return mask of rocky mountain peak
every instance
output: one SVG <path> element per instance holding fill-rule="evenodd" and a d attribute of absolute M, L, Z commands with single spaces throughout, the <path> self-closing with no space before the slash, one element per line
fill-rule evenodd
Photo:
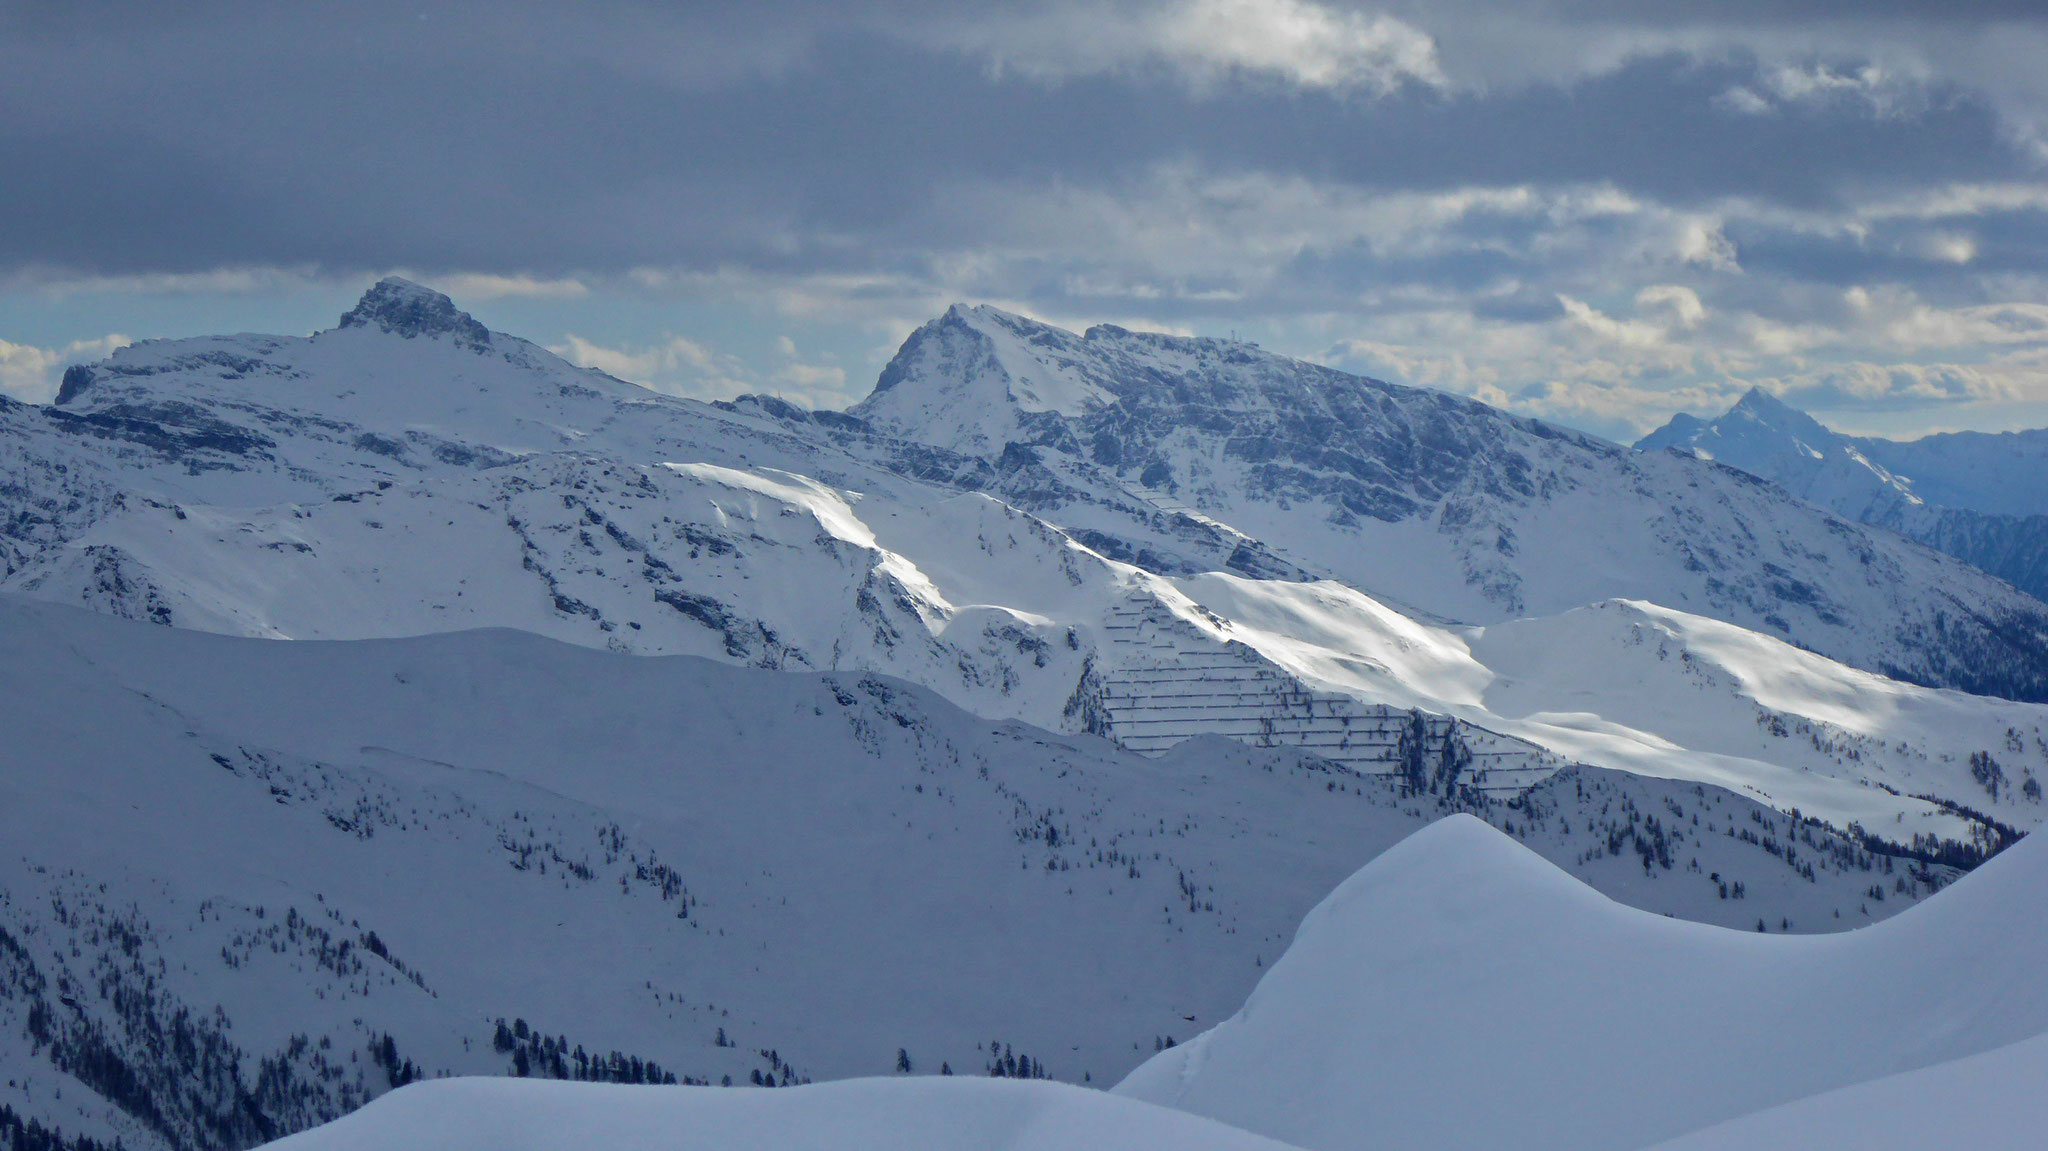
<path fill-rule="evenodd" d="M 352 310 L 340 317 L 339 328 L 370 328 L 406 338 L 448 336 L 459 344 L 478 351 L 486 350 L 492 341 L 490 332 L 470 315 L 459 309 L 447 295 L 398 277 L 385 277 L 367 291 Z"/>
<path fill-rule="evenodd" d="M 1752 387 L 1734 406 L 1732 412 L 1746 415 L 1758 422 L 1794 433 L 1818 446 L 1834 438 L 1830 432 L 1810 415 L 1789 405 L 1760 387 Z"/>

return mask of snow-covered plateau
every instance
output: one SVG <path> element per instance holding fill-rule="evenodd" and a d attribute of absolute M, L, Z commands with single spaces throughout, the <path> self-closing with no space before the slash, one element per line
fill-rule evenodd
<path fill-rule="evenodd" d="M 1614 1122 L 1580 1143 L 1564 1107 L 1531 1111 L 1529 1146 L 1634 1147 L 1815 1093 L 2024 1040 L 2044 1029 L 1984 941 L 1892 960 L 1947 908 L 1998 906 L 2017 926 L 1950 919 L 2019 942 L 2040 887 L 2014 880 L 2048 771 L 2048 607 L 1963 563 L 1695 455 L 1630 450 L 1453 397 L 1347 376 L 1234 342 L 1051 327 L 991 309 L 957 307 L 916 332 L 852 412 L 808 412 L 763 396 L 712 405 L 656 394 L 483 327 L 438 292 L 382 281 L 332 331 L 144 342 L 70 371 L 54 405 L 0 405 L 0 1141 L 61 1133 L 65 1151 L 238 1149 L 348 1115 L 304 1146 L 637 1146 L 678 1125 L 715 1145 L 847 1147 L 902 1115 L 900 1147 L 1344 1145 L 1364 1099 L 1389 1146 L 1455 1146 L 1491 1120 L 1454 1093 L 1507 1101 L 1623 1063 Z M 1604 992 L 1681 1048 L 1847 1019 L 1846 996 L 1887 1005 L 1848 1022 L 1873 1050 L 1837 1058 L 1802 1038 L 1736 1071 L 1659 1062 L 1642 1040 L 1590 1054 L 1565 1015 Z M 1252 1039 L 1286 1001 L 1324 1063 L 1271 1062 Z M 1786 1004 L 1823 981 L 1803 955 L 1841 956 L 1839 984 L 1800 1016 Z M 1381 1107 L 1378 1058 L 1434 1085 Z M 1103 1087 L 1129 1074 L 1126 1091 L 1249 1129 L 1043 1081 Z M 1932 973 L 1950 961 L 1990 1000 L 1965 1000 Z M 1701 1004 L 1677 1004 L 1682 973 L 1715 978 Z M 582 1084 L 419 1082 L 506 1074 Z M 1488 1027 L 1520 1036 L 1491 1055 L 1476 1048 Z"/>

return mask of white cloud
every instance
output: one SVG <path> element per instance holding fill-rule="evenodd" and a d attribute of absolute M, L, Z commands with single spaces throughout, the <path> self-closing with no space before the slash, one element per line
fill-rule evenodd
<path fill-rule="evenodd" d="M 1643 288 L 1635 297 L 1638 311 L 1652 313 L 1665 312 L 1680 328 L 1694 328 L 1699 326 L 1706 317 L 1706 310 L 1697 293 L 1692 289 L 1683 285 L 1659 284 Z"/>
<path fill-rule="evenodd" d="M 1725 235 L 1721 221 L 1694 216 L 1679 220 L 1678 256 L 1688 263 L 1728 271 L 1740 271 L 1736 249 Z"/>
<path fill-rule="evenodd" d="M 99 360 L 134 341 L 123 335 L 111 334 L 97 339 L 76 341 L 59 348 L 43 348 L 0 340 L 0 392 L 19 400 L 34 403 L 48 403 L 55 397 L 64 368 L 72 364 Z"/>
<path fill-rule="evenodd" d="M 1278 75 L 1304 87 L 1391 90 L 1410 80 L 1436 85 L 1444 83 L 1432 39 L 1420 30 L 1387 16 L 1335 10 L 1308 0 L 1186 0 L 1161 12 L 1149 26 L 1153 50 L 1193 70 L 1244 70 Z"/>
<path fill-rule="evenodd" d="M 1650 349 L 1665 345 L 1664 331 L 1655 325 L 1639 321 L 1618 320 L 1594 308 L 1585 302 L 1560 293 L 1557 298 L 1567 315 L 1580 326 L 1600 339 L 1634 349 Z"/>
<path fill-rule="evenodd" d="M 941 26 L 932 33 L 941 42 L 986 56 L 997 70 L 1048 80 L 1149 66 L 1169 66 L 1199 89 L 1232 77 L 1273 79 L 1303 88 L 1387 93 L 1411 82 L 1440 87 L 1446 82 L 1430 35 L 1389 15 L 1357 12 L 1307 0 L 1167 0 L 1134 7 L 1092 3 L 1072 3 L 1022 18 L 965 21 Z"/>
<path fill-rule="evenodd" d="M 145 273 L 126 275 L 82 275 L 33 269 L 10 276 L 6 287 L 10 290 L 32 290 L 59 297 L 83 295 L 245 295 L 293 291 L 324 282 L 318 270 L 310 266 L 283 267 L 229 267 L 197 272 Z"/>
<path fill-rule="evenodd" d="M 1938 232 L 1925 237 L 1922 246 L 1923 252 L 1930 259 L 1964 266 L 1974 260 L 1978 252 L 1978 247 L 1974 238 L 1966 234 L 1954 232 Z"/>
<path fill-rule="evenodd" d="M 1811 61 L 1781 64 L 1766 74 L 1764 83 L 1779 100 L 1788 103 L 1811 103 L 1847 98 L 1867 105 L 1879 116 L 1898 115 L 1923 100 L 1929 78 L 1926 67 L 1915 67 L 1910 75 L 1876 62 L 1866 61 L 1854 67 L 1835 67 Z"/>
<path fill-rule="evenodd" d="M 664 393 L 708 400 L 729 398 L 754 389 L 751 371 L 735 357 L 720 355 L 701 343 L 672 335 L 655 344 L 637 347 L 608 347 L 569 332 L 560 344 L 550 345 L 548 350 L 579 366 L 590 367 Z"/>
<path fill-rule="evenodd" d="M 746 393 L 767 393 L 814 408 L 841 408 L 859 397 L 847 392 L 847 372 L 837 364 L 809 362 L 799 357 L 794 342 L 786 335 L 777 339 L 777 361 L 760 366 L 696 341 L 670 334 L 656 344 L 633 347 L 608 347 L 572 333 L 548 350 L 580 366 L 590 367 L 667 394 L 705 400 L 730 399 Z"/>
<path fill-rule="evenodd" d="M 540 278 L 522 275 L 511 276 L 477 273 L 458 273 L 448 275 L 419 278 L 421 282 L 445 293 L 457 300 L 486 300 L 504 298 L 549 299 L 581 298 L 589 293 L 587 285 L 575 278 Z"/>
<path fill-rule="evenodd" d="M 1747 115 L 1763 115 L 1774 111 L 1774 105 L 1749 87 L 1743 86 L 1736 86 L 1725 91 L 1715 98 L 1714 104 L 1726 110 Z"/>

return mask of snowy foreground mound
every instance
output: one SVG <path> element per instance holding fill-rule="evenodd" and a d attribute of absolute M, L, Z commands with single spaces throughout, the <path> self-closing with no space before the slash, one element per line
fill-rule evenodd
<path fill-rule="evenodd" d="M 1234 1018 L 1141 1066 L 1115 1090 L 1324 1151 L 1519 1147 L 1621 1151 L 1843 1086 L 1970 1056 L 2048 1032 L 2048 986 L 2038 973 L 2048 929 L 2040 910 L 2048 879 L 2048 844 L 2027 840 L 1921 907 L 1857 933 L 1803 938 L 1749 934 L 1665 919 L 1613 903 L 1481 822 L 1456 815 L 1417 833 L 1348 880 L 1306 918 L 1294 942 Z M 1755 1146 L 1741 1138 L 1702 1146 Z"/>
<path fill-rule="evenodd" d="M 2048 1095 L 2041 1088 L 2048 1080 L 2048 1036 L 2041 1036 L 1976 1056 L 1849 1087 L 1760 1112 L 1660 1145 L 1655 1151 L 1800 1151 L 1820 1147 L 1854 1147 L 1862 1151 L 1919 1151 L 1931 1147 L 1967 1147 L 1982 1150 L 2039 1148 L 2048 1138 Z"/>
<path fill-rule="evenodd" d="M 1056 1083 L 954 1077 L 905 1080 L 856 1080 L 770 1092 L 713 1088 L 635 1087 L 466 1079 L 419 1084 L 397 1091 L 347 1118 L 275 1144 L 276 1151 L 363 1151 L 370 1148 L 408 1148 L 414 1151 L 565 1151 L 592 1147 L 618 1151 L 721 1151 L 759 1148 L 780 1151 L 868 1151 L 885 1147 L 933 1151 L 1071 1151 L 1082 1148 L 1155 1151 L 1282 1151 L 1284 1145 L 1201 1118 L 1108 1094 Z"/>

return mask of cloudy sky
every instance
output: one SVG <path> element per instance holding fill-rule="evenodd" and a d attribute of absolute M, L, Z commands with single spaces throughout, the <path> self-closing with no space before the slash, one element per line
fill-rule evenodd
<path fill-rule="evenodd" d="M 2048 8 L 2036 0 L 1432 0 L 1166 0 L 981 3 L 670 0 L 578 3 L 185 3 L 13 0 L 0 20 L 0 390 L 45 399 L 62 367 L 130 339 L 237 330 L 305 332 L 325 327 L 380 273 L 401 272 L 449 291 L 486 322 L 653 387 L 705 397 L 764 390 L 830 407 L 861 397 L 901 336 L 954 300 L 992 303 L 1073 327 L 1101 321 L 1255 339 L 1268 347 L 1383 378 L 1448 389 L 1625 439 L 1681 410 L 1714 411 L 1759 384 L 1849 429 L 1896 433 L 2048 425 Z"/>

